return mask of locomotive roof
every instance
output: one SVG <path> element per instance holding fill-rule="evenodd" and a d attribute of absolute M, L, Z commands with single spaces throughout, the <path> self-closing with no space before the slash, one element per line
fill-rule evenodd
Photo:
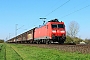
<path fill-rule="evenodd" d="M 47 22 L 59 22 L 58 19 L 54 19 L 49 21 Z"/>

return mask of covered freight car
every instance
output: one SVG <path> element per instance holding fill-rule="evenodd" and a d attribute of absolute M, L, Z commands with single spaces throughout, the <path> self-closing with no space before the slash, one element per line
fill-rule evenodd
<path fill-rule="evenodd" d="M 35 28 L 32 29 L 28 31 L 27 32 L 27 43 L 33 43 L 34 37 L 34 32 Z"/>
<path fill-rule="evenodd" d="M 21 42 L 24 43 L 33 43 L 34 37 L 34 28 L 22 34 L 22 38 Z"/>
<path fill-rule="evenodd" d="M 34 28 L 30 30 L 21 34 L 16 36 L 17 37 L 12 38 L 7 41 L 9 43 L 33 43 L 34 37 L 34 29 L 36 28 Z"/>

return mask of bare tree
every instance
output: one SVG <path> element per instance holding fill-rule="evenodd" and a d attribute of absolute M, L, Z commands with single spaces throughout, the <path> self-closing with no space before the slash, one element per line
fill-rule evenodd
<path fill-rule="evenodd" d="M 71 21 L 69 25 L 68 32 L 67 30 L 67 35 L 73 38 L 76 37 L 79 31 L 79 24 L 75 21 Z"/>

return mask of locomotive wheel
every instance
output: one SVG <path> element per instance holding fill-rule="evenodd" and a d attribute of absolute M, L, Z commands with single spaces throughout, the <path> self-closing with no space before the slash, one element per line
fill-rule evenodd
<path fill-rule="evenodd" d="M 36 41 L 37 44 L 40 44 L 40 41 Z"/>
<path fill-rule="evenodd" d="M 38 41 L 36 41 L 36 44 L 38 44 Z"/>
<path fill-rule="evenodd" d="M 49 44 L 49 42 L 50 41 L 46 40 L 46 44 Z"/>
<path fill-rule="evenodd" d="M 51 44 L 51 41 L 50 40 L 46 40 L 46 44 Z"/>

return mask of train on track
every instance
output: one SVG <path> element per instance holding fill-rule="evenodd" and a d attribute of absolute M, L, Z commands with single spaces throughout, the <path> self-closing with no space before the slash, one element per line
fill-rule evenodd
<path fill-rule="evenodd" d="M 48 44 L 52 42 L 58 42 L 59 44 L 63 44 L 65 42 L 66 38 L 66 33 L 65 26 L 64 22 L 60 21 L 60 23 L 58 19 L 54 19 L 47 22 L 47 23 L 39 27 L 36 27 L 32 29 L 17 36 L 6 41 L 9 43 L 38 43 L 36 44 L 44 43 Z"/>

